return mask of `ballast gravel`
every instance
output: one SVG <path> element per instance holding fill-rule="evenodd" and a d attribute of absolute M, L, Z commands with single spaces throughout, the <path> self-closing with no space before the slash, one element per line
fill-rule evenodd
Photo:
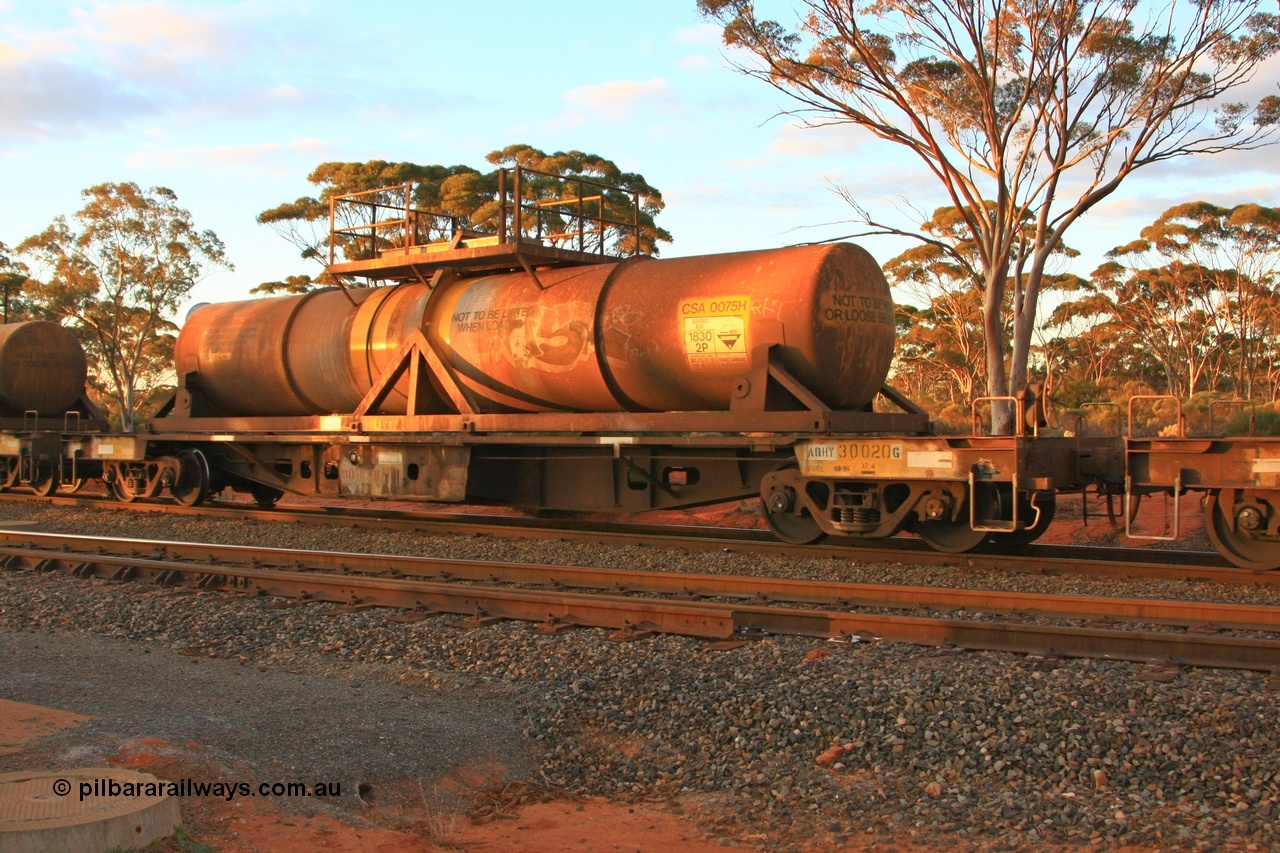
<path fill-rule="evenodd" d="M 345 774 L 348 782 L 378 764 L 405 776 L 431 776 L 464 752 L 501 752 L 512 773 L 573 794 L 665 800 L 698 810 L 707 830 L 728 843 L 783 850 L 808 838 L 821 849 L 862 831 L 955 849 L 1114 848 L 1137 843 L 1160 849 L 1276 849 L 1280 844 L 1280 744 L 1274 679 L 1263 673 L 1187 669 L 1171 682 L 1142 680 L 1136 664 L 1093 660 L 1036 661 L 998 653 L 955 653 L 891 643 L 828 644 L 803 638 L 772 637 L 717 652 L 702 641 L 670 635 L 610 644 L 604 631 L 580 630 L 548 635 L 514 622 L 461 631 L 445 616 L 407 624 L 388 621 L 392 611 L 366 610 L 335 614 L 328 603 L 273 608 L 271 600 L 73 579 L 67 576 L 0 570 L 0 695 L 58 705 L 60 688 L 47 670 L 75 644 L 110 644 L 153 668 L 156 681 L 176 686 L 184 670 L 225 665 L 227 680 L 203 696 L 214 714 L 245 714 L 226 752 L 257 766 L 274 759 L 311 772 Z M 924 583 L 1157 596 L 1189 594 L 1192 587 L 1014 576 L 895 565 L 855 566 L 832 560 L 795 560 L 481 537 L 435 536 L 243 521 L 219 522 L 0 503 L 0 519 L 26 522 L 32 530 L 333 550 L 417 554 L 696 571 L 772 572 L 867 582 Z M 243 707 L 276 690 L 313 696 L 332 722 L 281 727 Z M 368 735 L 312 760 L 296 739 L 313 736 L 341 743 L 343 718 L 373 719 Z M 89 695 L 68 709 L 87 714 L 128 716 L 119 698 Z M 1275 602 L 1270 591 L 1197 585 L 1200 597 Z M 166 724 L 162 714 L 137 720 L 138 730 Z M 175 653 L 195 649 L 222 659 L 209 661 Z"/>

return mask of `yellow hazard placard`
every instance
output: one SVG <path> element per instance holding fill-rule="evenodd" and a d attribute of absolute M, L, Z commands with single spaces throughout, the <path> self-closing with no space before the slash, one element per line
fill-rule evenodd
<path fill-rule="evenodd" d="M 690 368 L 696 370 L 747 369 L 750 365 L 750 351 L 748 337 L 749 297 L 744 295 L 682 301 L 679 306 L 679 316 L 686 355 Z"/>

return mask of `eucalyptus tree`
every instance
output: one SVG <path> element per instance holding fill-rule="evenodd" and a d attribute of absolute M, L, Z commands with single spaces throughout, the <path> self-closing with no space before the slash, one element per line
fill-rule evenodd
<path fill-rule="evenodd" d="M 1246 399 L 1252 395 L 1255 378 L 1262 366 L 1280 357 L 1276 344 L 1280 338 L 1280 295 L 1275 291 L 1280 284 L 1280 210 L 1251 203 L 1228 208 L 1201 201 L 1172 206 L 1142 232 L 1138 245 L 1170 262 L 1196 271 L 1202 280 L 1196 288 L 1217 294 L 1214 315 L 1222 338 L 1231 341 L 1232 380 L 1238 394 Z"/>
<path fill-rule="evenodd" d="M 1223 340 L 1214 321 L 1220 294 L 1204 270 L 1181 262 L 1151 265 L 1147 243 L 1136 241 L 1108 252 L 1108 260 L 1094 272 L 1091 281 L 1093 290 L 1086 297 L 1058 305 L 1048 322 L 1059 325 L 1072 319 L 1084 319 L 1123 331 L 1136 347 L 1146 352 L 1161 366 L 1168 394 L 1185 397 L 1217 385 L 1214 368 L 1221 362 Z"/>
<path fill-rule="evenodd" d="M 931 378 L 934 384 L 944 386 L 950 403 L 968 406 L 978 396 L 985 381 L 985 367 L 981 329 L 981 302 L 967 275 L 950 257 L 930 244 L 911 248 L 884 265 L 885 276 L 911 300 L 919 302 L 922 307 L 908 309 L 911 321 L 899 336 L 896 371 L 910 370 Z"/>
<path fill-rule="evenodd" d="M 218 268 L 231 269 L 222 243 L 211 230 L 198 231 L 189 212 L 178 205 L 176 193 L 162 186 L 143 190 L 135 183 L 104 183 L 82 191 L 86 205 L 69 219 L 60 215 L 46 230 L 23 241 L 17 249 L 37 265 L 28 292 L 46 313 L 63 321 L 83 341 L 93 374 L 118 413 L 123 429 L 133 431 L 144 393 L 171 371 L 172 345 L 176 328 L 170 320 L 198 282 Z"/>
<path fill-rule="evenodd" d="M 989 394 L 1004 395 L 1023 387 L 1046 265 L 1069 229 L 1138 169 L 1187 156 L 1253 148 L 1271 141 L 1280 115 L 1280 98 L 1272 93 L 1250 104 L 1230 98 L 1280 46 L 1280 25 L 1261 0 L 1208 0 L 1153 2 L 1138 0 L 914 0 L 805 0 L 803 16 L 792 28 L 758 15 L 751 0 L 697 0 L 701 12 L 723 25 L 724 40 L 742 72 L 770 84 L 791 99 L 788 112 L 810 125 L 853 124 L 909 153 L 925 167 L 951 205 L 960 211 L 977 252 L 976 260 L 956 253 L 955 262 L 970 267 L 984 294 L 984 328 Z M 952 247 L 921 230 L 879 222 L 858 202 L 854 215 L 875 233 L 907 234 L 950 252 Z M 1012 288 L 1012 354 L 1006 371 L 1002 314 L 1006 287 Z"/>
<path fill-rule="evenodd" d="M 9 248 L 0 241 L 0 322 L 9 323 L 32 318 L 32 309 L 24 289 L 28 279 L 26 267 L 12 256 Z"/>

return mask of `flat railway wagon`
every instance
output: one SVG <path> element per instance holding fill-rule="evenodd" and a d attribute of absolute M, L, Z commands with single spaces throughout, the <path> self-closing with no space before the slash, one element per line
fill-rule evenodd
<path fill-rule="evenodd" d="M 59 337 L 56 323 L 0 326 L 0 490 L 25 486 L 42 495 L 97 477 L 123 502 L 168 496 L 192 506 L 229 487 L 270 506 L 284 494 L 501 504 L 531 509 L 631 513 L 760 496 L 769 527 L 786 542 L 807 543 L 829 536 L 876 540 L 911 530 L 940 552 L 968 552 L 988 540 L 1030 543 L 1049 526 L 1059 495 L 1090 490 L 1124 497 L 1126 509 L 1142 495 L 1202 490 L 1209 538 L 1232 564 L 1257 571 L 1280 568 L 1280 438 L 1188 437 L 1180 414 L 1175 437 L 1080 436 L 1050 429 L 1034 392 L 985 401 L 1012 414 L 1012 434 L 952 436 L 934 435 L 925 412 L 885 384 L 894 348 L 894 309 L 887 281 L 869 254 L 848 242 L 663 260 L 639 255 L 638 199 L 624 212 L 604 201 L 622 191 L 582 179 L 563 179 L 558 197 L 527 198 L 520 185 L 550 177 L 519 168 L 503 173 L 493 231 L 482 233 L 452 217 L 413 208 L 409 185 L 332 199 L 330 272 L 370 283 L 292 296 L 198 306 L 189 314 L 175 348 L 176 392 L 149 423 L 135 434 L 112 433 L 84 395 L 84 356 Z"/>

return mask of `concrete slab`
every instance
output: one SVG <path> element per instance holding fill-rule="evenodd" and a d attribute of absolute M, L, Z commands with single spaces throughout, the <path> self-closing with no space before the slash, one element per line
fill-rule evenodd
<path fill-rule="evenodd" d="M 145 848 L 152 840 L 170 835 L 181 820 L 177 798 L 166 793 L 168 784 L 149 774 L 112 767 L 94 767 L 65 770 L 11 773 L 0 775 L 0 851 L 7 853 L 105 853 L 111 849 Z"/>

